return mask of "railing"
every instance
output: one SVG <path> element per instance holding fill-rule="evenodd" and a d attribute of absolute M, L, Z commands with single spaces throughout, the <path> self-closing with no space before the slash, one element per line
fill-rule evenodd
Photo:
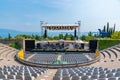
<path fill-rule="evenodd" d="M 18 57 L 20 56 L 16 55 L 19 53 L 16 53 L 15 57 L 15 61 L 16 60 L 21 63 L 29 66 L 39 67 L 48 68 L 54 69 L 57 68 L 64 68 L 77 67 L 89 65 L 94 63 L 100 60 L 100 55 L 93 60 L 88 61 L 80 63 L 68 64 L 44 64 L 36 63 L 25 60 L 24 60 Z"/>

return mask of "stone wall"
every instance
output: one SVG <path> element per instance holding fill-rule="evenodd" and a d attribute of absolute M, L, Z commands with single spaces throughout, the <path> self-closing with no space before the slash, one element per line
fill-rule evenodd
<path fill-rule="evenodd" d="M 12 44 L 10 43 L 19 42 L 23 47 L 23 40 L 8 40 L 2 39 L 4 40 L 0 40 L 0 43 L 7 45 Z"/>

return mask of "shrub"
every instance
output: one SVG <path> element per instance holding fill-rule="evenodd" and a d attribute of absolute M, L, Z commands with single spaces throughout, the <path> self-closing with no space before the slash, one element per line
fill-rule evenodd
<path fill-rule="evenodd" d="M 112 40 L 113 39 L 120 39 L 120 31 L 117 31 L 115 32 L 111 35 Z"/>
<path fill-rule="evenodd" d="M 22 47 L 22 45 L 18 42 L 13 42 L 15 43 L 11 43 L 10 46 L 11 47 L 18 49 L 21 49 Z"/>
<path fill-rule="evenodd" d="M 105 39 L 107 40 L 98 40 L 99 50 L 107 49 L 105 48 L 111 47 L 115 45 L 120 44 L 120 40 L 107 39 L 109 40 Z"/>

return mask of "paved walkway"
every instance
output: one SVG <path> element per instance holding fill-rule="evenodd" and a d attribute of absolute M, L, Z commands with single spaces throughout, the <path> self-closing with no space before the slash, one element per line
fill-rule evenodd
<path fill-rule="evenodd" d="M 105 62 L 101 61 L 103 62 L 99 61 L 101 62 L 97 62 L 89 66 L 97 67 L 101 67 L 111 69 L 120 68 L 120 61 L 109 62 Z"/>
<path fill-rule="evenodd" d="M 92 60 L 92 59 L 89 55 L 85 55 L 85 56 L 88 60 Z"/>
<path fill-rule="evenodd" d="M 35 57 L 35 54 L 31 54 L 31 56 L 30 56 L 26 59 L 27 61 L 30 60 L 34 55 Z"/>
<path fill-rule="evenodd" d="M 53 80 L 53 77 L 57 71 L 57 69 L 49 69 L 47 72 L 41 75 L 34 80 Z"/>
<path fill-rule="evenodd" d="M 63 55 L 58 55 L 57 60 L 61 60 L 62 56 Z"/>

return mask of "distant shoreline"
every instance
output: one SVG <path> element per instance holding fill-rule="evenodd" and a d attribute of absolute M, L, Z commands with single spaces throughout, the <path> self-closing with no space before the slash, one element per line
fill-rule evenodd
<path fill-rule="evenodd" d="M 8 36 L 9 32 L 13 38 L 14 37 L 17 35 L 23 34 L 30 35 L 41 35 L 41 33 L 39 32 L 25 32 L 13 30 L 5 29 L 0 29 L 0 35 L 2 38 L 6 38 Z M 57 35 L 61 34 L 65 35 L 66 33 L 70 34 L 74 34 L 74 31 L 67 32 L 63 31 L 48 31 L 48 36 L 54 37 L 52 36 L 59 36 Z M 81 32 L 80 36 L 85 35 L 86 35 L 90 32 Z M 99 32 L 92 32 L 93 34 L 97 34 Z"/>

